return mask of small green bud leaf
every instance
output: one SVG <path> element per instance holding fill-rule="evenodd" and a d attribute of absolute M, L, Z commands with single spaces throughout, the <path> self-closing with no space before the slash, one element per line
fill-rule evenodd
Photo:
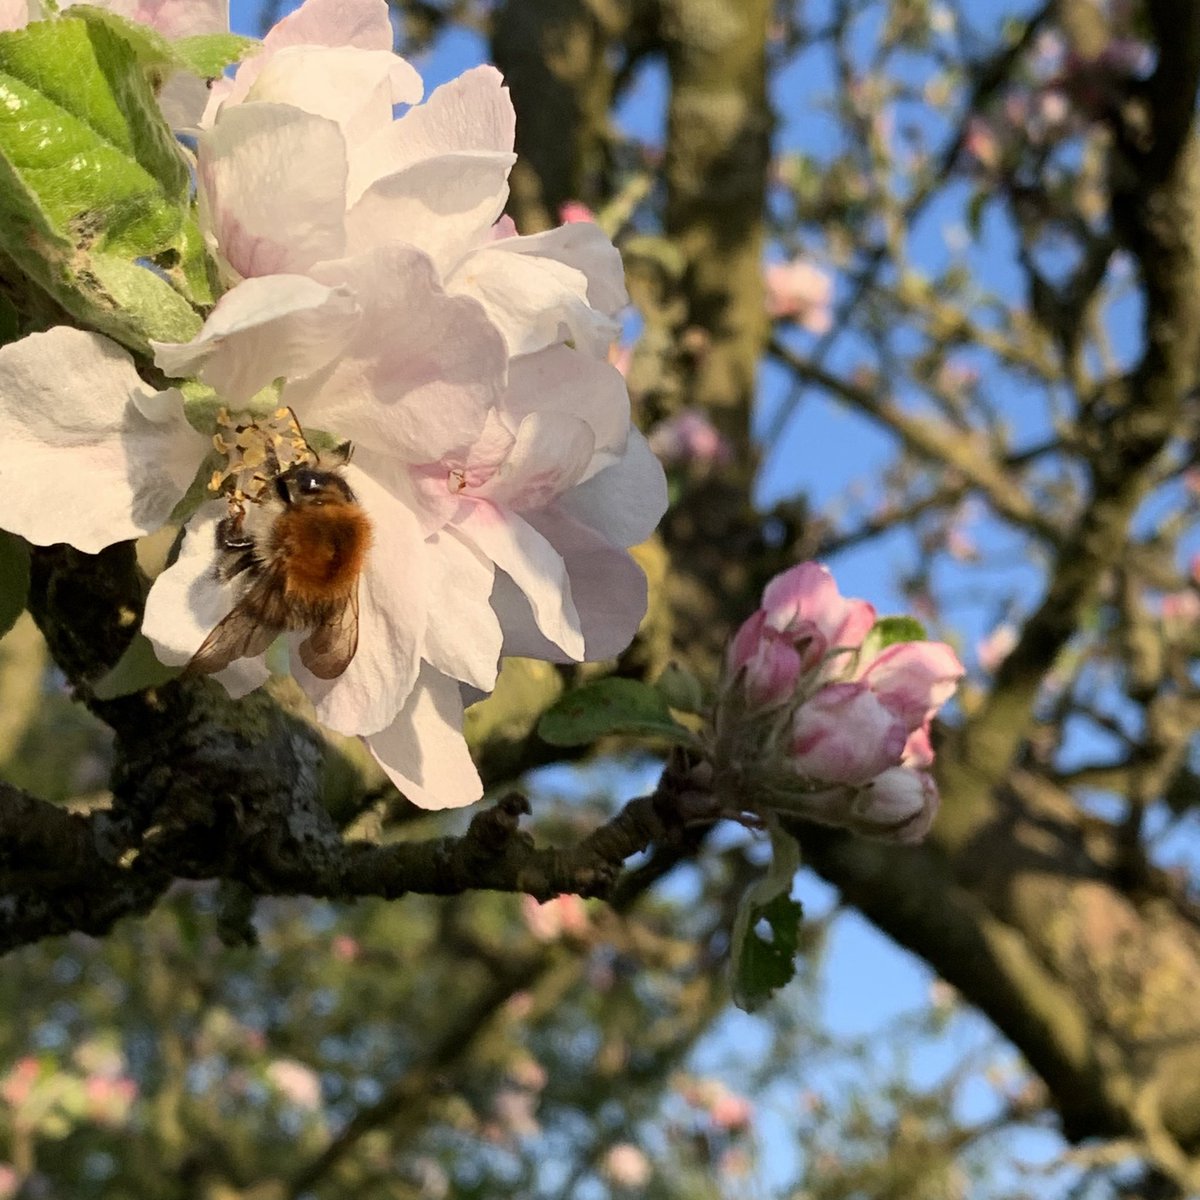
<path fill-rule="evenodd" d="M 230 33 L 215 33 L 182 38 L 171 44 L 175 59 L 183 67 L 204 78 L 213 78 L 221 76 L 226 67 L 241 60 L 259 49 L 261 44 L 258 40 Z"/>
<path fill-rule="evenodd" d="M 671 716 L 667 702 L 658 690 L 637 680 L 610 677 L 588 684 L 561 697 L 542 717 L 538 725 L 538 735 L 549 744 L 560 746 L 585 745 L 605 736 L 619 734 L 665 739 L 690 745 L 695 743 L 695 736 Z"/>
<path fill-rule="evenodd" d="M 870 662 L 880 653 L 891 645 L 927 640 L 927 634 L 922 624 L 914 618 L 904 615 L 884 616 L 877 620 L 864 642 L 859 654 L 859 661 L 864 664 Z"/>
<path fill-rule="evenodd" d="M 772 863 L 765 876 L 750 886 L 741 900 L 732 931 L 731 968 L 731 990 L 735 1005 L 747 1012 L 753 1012 L 794 977 L 802 913 L 802 905 L 790 898 L 792 883 L 800 865 L 799 846 L 793 837 L 773 821 L 770 828 Z M 767 929 L 759 933 L 764 922 Z"/>
<path fill-rule="evenodd" d="M 702 714 L 705 704 L 705 697 L 700 683 L 692 673 L 675 662 L 670 662 L 654 685 L 670 707 L 679 711 L 694 714 Z"/>

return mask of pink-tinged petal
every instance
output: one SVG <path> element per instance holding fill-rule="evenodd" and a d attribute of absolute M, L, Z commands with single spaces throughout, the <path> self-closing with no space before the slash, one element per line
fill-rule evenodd
<path fill-rule="evenodd" d="M 847 600 L 841 596 L 831 572 L 822 564 L 806 561 L 778 575 L 764 588 L 762 608 L 766 611 L 768 624 L 781 633 L 799 630 L 810 624 L 817 627 L 830 650 L 839 647 L 857 649 L 875 622 L 874 607 L 862 600 Z M 838 656 L 833 671 L 845 667 L 846 656 Z"/>
<path fill-rule="evenodd" d="M 508 251 L 525 239 L 515 238 L 485 243 L 463 260 L 445 281 L 449 292 L 474 297 L 483 305 L 491 320 L 503 333 L 512 356 L 531 354 L 547 346 L 570 341 L 581 351 L 601 359 L 620 332 L 618 321 L 588 303 L 588 280 L 580 270 L 549 258 Z"/>
<path fill-rule="evenodd" d="M 952 697 L 965 670 L 951 646 L 938 642 L 912 642 L 896 644 L 887 648 L 862 671 L 861 679 L 884 703 L 901 717 L 910 732 L 921 727 Z"/>
<path fill-rule="evenodd" d="M 283 401 L 293 406 L 304 427 L 312 426 L 413 463 L 430 463 L 452 452 L 465 452 L 482 431 L 487 413 L 500 395 L 507 361 L 503 341 L 475 303 L 446 296 L 437 283 L 429 258 L 411 247 L 394 245 L 370 255 L 316 268 L 313 276 L 332 288 L 344 284 L 354 293 L 362 314 L 349 343 L 333 363 L 307 379 L 287 384 Z"/>
<path fill-rule="evenodd" d="M 935 755 L 932 745 L 928 723 L 910 733 L 906 743 L 902 763 L 904 767 L 923 768 L 929 768 L 933 763 Z"/>
<path fill-rule="evenodd" d="M 527 597 L 538 629 L 550 641 L 575 661 L 583 660 L 585 644 L 579 615 L 573 600 L 566 565 L 557 550 L 523 518 L 482 501 L 474 504 L 456 524 L 456 530 L 506 573 Z"/>
<path fill-rule="evenodd" d="M 389 726 L 411 692 L 419 671 L 420 649 L 425 634 L 428 593 L 421 533 L 411 509 L 353 462 L 342 472 L 372 524 L 372 541 L 358 585 L 359 634 L 357 651 L 346 670 L 334 680 L 316 679 L 293 655 L 292 672 L 315 704 L 318 720 L 329 728 L 347 735 L 375 733 Z"/>
<path fill-rule="evenodd" d="M 741 682 L 751 703 L 756 707 L 770 707 L 784 703 L 792 697 L 806 664 L 796 647 L 767 628 L 764 614 L 760 609 L 743 623 L 731 641 L 727 656 L 730 672 L 743 671 Z"/>
<path fill-rule="evenodd" d="M 41 19 L 40 7 L 35 0 L 0 0 L 0 32 L 14 31 L 22 28 L 32 20 Z"/>
<path fill-rule="evenodd" d="M 187 344 L 152 343 L 156 365 L 173 378 L 196 375 L 215 389 L 227 404 L 237 406 L 278 377 L 303 378 L 325 365 L 341 351 L 359 314 L 354 298 L 346 288 L 329 288 L 303 275 L 272 275 L 247 279 L 221 297 L 197 337 Z"/>
<path fill-rule="evenodd" d="M 859 833 L 903 844 L 914 844 L 923 840 L 932 826 L 939 807 L 939 791 L 929 772 L 896 767 L 883 772 L 858 794 L 852 805 L 853 826 Z"/>
<path fill-rule="evenodd" d="M 619 547 L 637 545 L 650 537 L 668 507 L 666 478 L 662 467 L 639 431 L 631 428 L 624 455 L 613 465 L 588 478 L 559 499 L 558 506 L 562 511 L 599 532 L 612 544 Z"/>
<path fill-rule="evenodd" d="M 553 507 L 525 515 L 526 519 L 554 548 L 564 561 L 584 641 L 583 661 L 600 661 L 614 657 L 626 649 L 638 630 L 647 607 L 647 585 L 645 575 L 629 554 L 615 548 L 603 537 Z"/>
<path fill-rule="evenodd" d="M 630 406 L 625 380 L 611 364 L 587 356 L 564 345 L 556 345 L 512 360 L 509 371 L 509 386 L 501 402 L 501 410 L 514 430 L 525 416 L 535 412 L 553 412 L 567 414 L 587 423 L 593 429 L 596 454 L 606 456 L 585 473 L 585 477 L 614 462 L 623 454 L 630 431 Z"/>
<path fill-rule="evenodd" d="M 856 599 L 847 601 L 841 622 L 829 634 L 831 645 L 858 649 L 876 623 L 877 611 L 874 606 L 865 600 Z"/>
<path fill-rule="evenodd" d="M 619 253 L 607 235 L 596 225 L 584 222 L 563 225 L 540 233 L 504 241 L 503 249 L 509 253 L 557 261 L 583 274 L 587 281 L 586 300 L 592 307 L 609 316 L 614 316 L 628 303 L 623 264 Z"/>
<path fill-rule="evenodd" d="M 499 71 L 489 65 L 474 68 L 436 89 L 422 106 L 416 106 L 366 144 L 352 160 L 349 194 L 353 202 L 374 181 L 425 161 L 447 155 L 471 153 L 510 155 L 514 148 L 515 112 Z"/>
<path fill-rule="evenodd" d="M 227 513 L 227 505 L 221 501 L 204 504 L 187 524 L 178 559 L 158 576 L 147 597 L 141 631 L 152 643 L 160 662 L 181 666 L 189 662 L 213 628 L 233 609 L 243 587 L 237 581 L 223 582 L 217 574 L 216 525 Z M 214 676 L 236 699 L 262 685 L 270 677 L 262 655 L 251 659 L 238 660 Z"/>
<path fill-rule="evenodd" d="M 811 780 L 833 784 L 863 784 L 888 768 L 899 765 L 907 736 L 903 722 L 864 685 L 857 683 L 834 683 L 821 688 L 795 712 L 789 761 L 797 773 Z"/>
<path fill-rule="evenodd" d="M 303 4 L 276 23 L 264 38 L 264 48 L 273 51 L 292 45 L 307 44 L 326 46 L 353 46 L 363 49 L 391 51 L 394 39 L 386 0 L 307 0 Z"/>
<path fill-rule="evenodd" d="M 440 278 L 446 275 L 472 247 L 485 239 L 508 198 L 507 176 L 516 157 L 509 153 L 456 153 L 425 160 L 372 182 L 346 215 L 347 253 L 363 253 L 399 240 L 420 247 L 437 265 Z"/>
<path fill-rule="evenodd" d="M 519 511 L 543 508 L 568 489 L 581 477 L 592 456 L 594 441 L 592 430 L 586 423 L 566 413 L 532 413 L 522 421 L 509 454 L 498 470 L 475 489 L 466 484 L 462 493 Z"/>
<path fill-rule="evenodd" d="M 463 705 L 458 683 L 424 663 L 419 678 L 405 706 L 388 727 L 366 739 L 367 745 L 391 780 L 414 805 L 431 810 L 461 807 L 482 798 L 482 784 L 462 734 Z"/>
<path fill-rule="evenodd" d="M 175 388 L 159 393 L 140 379 L 127 352 L 106 338 L 67 327 L 57 327 L 0 348 L 0 423 L 4 430 L 4 459 L 0 469 L 0 525 L 40 546 L 64 541 L 90 554 L 120 540 L 141 536 L 162 526 L 191 483 L 208 449 L 207 440 L 186 424 L 182 396 Z"/>
<path fill-rule="evenodd" d="M 310 45 L 329 47 L 355 47 L 366 50 L 391 51 L 394 40 L 386 0 L 307 0 L 300 7 L 283 18 L 266 34 L 261 51 L 240 64 L 233 79 L 216 80 L 203 122 L 205 126 L 211 125 L 220 110 L 241 103 L 260 73 L 275 54 L 289 46 Z M 417 103 L 423 93 L 423 84 L 415 71 L 410 68 L 411 78 L 405 93 L 397 99 L 397 103 Z"/>
<path fill-rule="evenodd" d="M 229 0 L 134 0 L 131 4 L 105 4 L 99 5 L 117 11 L 135 21 L 149 26 L 165 37 L 172 40 L 189 36 L 229 32 Z"/>
<path fill-rule="evenodd" d="M 225 110 L 214 127 L 200 135 L 197 154 L 202 223 L 221 260 L 240 277 L 293 272 L 302 273 L 319 260 L 340 256 L 344 246 L 346 156 L 342 133 L 336 123 L 286 105 L 254 104 Z"/>
<path fill-rule="evenodd" d="M 494 565 L 474 548 L 467 545 L 451 530 L 444 530 L 429 537 L 425 542 L 429 605 L 423 657 L 443 674 L 462 681 L 483 692 L 490 692 L 495 685 L 502 642 L 500 623 L 490 601 L 495 575 Z"/>
<path fill-rule="evenodd" d="M 411 93 L 412 67 L 389 51 L 339 47 L 299 45 L 285 48 L 269 56 L 245 98 L 246 103 L 263 102 L 288 105 L 336 122 L 350 147 L 393 125 L 393 106 Z"/>

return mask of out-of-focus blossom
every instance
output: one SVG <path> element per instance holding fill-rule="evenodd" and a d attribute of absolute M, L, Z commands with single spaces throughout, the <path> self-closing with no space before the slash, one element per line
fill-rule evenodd
<path fill-rule="evenodd" d="M 582 222 L 588 222 L 595 223 L 596 219 L 594 212 L 586 205 L 577 201 L 569 201 L 562 204 L 559 209 L 559 219 L 562 223 L 567 224 Z"/>
<path fill-rule="evenodd" d="M 651 449 L 665 465 L 703 464 L 724 465 L 733 459 L 732 447 L 701 410 L 688 408 L 661 422 L 652 430 L 648 438 Z"/>
<path fill-rule="evenodd" d="M 732 1133 L 747 1129 L 752 1123 L 754 1116 L 754 1106 L 747 1098 L 726 1089 L 713 1103 L 709 1110 L 710 1119 L 716 1128 Z"/>
<path fill-rule="evenodd" d="M 983 670 L 993 673 L 1010 653 L 1017 643 L 1019 634 L 1015 626 L 1009 622 L 1003 622 L 998 625 L 979 642 L 976 648 L 977 658 Z"/>
<path fill-rule="evenodd" d="M 543 941 L 552 941 L 564 936 L 579 938 L 587 936 L 590 926 L 585 903 L 579 895 L 565 894 L 541 903 L 529 895 L 521 897 L 522 915 L 527 927 L 536 938 Z"/>
<path fill-rule="evenodd" d="M 84 1082 L 84 1096 L 87 1115 L 92 1120 L 100 1124 L 118 1126 L 124 1122 L 139 1090 L 136 1081 L 126 1076 L 111 1076 L 99 1074 L 88 1076 Z"/>
<path fill-rule="evenodd" d="M 1192 588 L 1164 594 L 1161 601 L 1162 619 L 1169 633 L 1179 635 L 1192 629 L 1200 618 L 1200 596 Z"/>
<path fill-rule="evenodd" d="M 718 772 L 732 769 L 740 787 L 751 795 L 760 789 L 768 801 L 814 820 L 897 842 L 916 842 L 927 833 L 939 805 L 936 785 L 928 770 L 934 759 L 929 726 L 936 712 L 949 701 L 965 671 L 954 652 L 947 644 L 927 641 L 871 642 L 876 610 L 865 601 L 843 599 L 826 567 L 806 562 L 778 576 L 765 588 L 762 607 L 743 624 L 729 646 L 724 687 L 718 713 Z"/>
<path fill-rule="evenodd" d="M 542 1128 L 536 1117 L 537 1097 L 529 1091 L 511 1088 L 502 1088 L 493 1097 L 492 1108 L 498 1124 L 497 1132 L 504 1140 L 536 1136 Z"/>
<path fill-rule="evenodd" d="M 333 957 L 342 962 L 353 962 L 361 956 L 362 948 L 358 940 L 348 935 L 338 934 L 332 940 L 330 946 Z"/>
<path fill-rule="evenodd" d="M 767 311 L 772 318 L 791 320 L 811 333 L 823 334 L 832 327 L 833 279 L 828 273 L 801 258 L 796 258 L 788 262 L 767 264 L 763 273 Z"/>
<path fill-rule="evenodd" d="M 18 1060 L 0 1082 L 0 1097 L 10 1106 L 18 1108 L 27 1100 L 37 1082 L 41 1070 L 39 1061 L 35 1057 L 27 1056 Z"/>
<path fill-rule="evenodd" d="M 281 1058 L 270 1062 L 265 1069 L 266 1078 L 281 1096 L 290 1103 L 306 1111 L 315 1111 L 321 1106 L 321 1087 L 319 1075 L 309 1067 L 295 1059 Z"/>
<path fill-rule="evenodd" d="M 21 1178 L 14 1167 L 8 1163 L 0 1163 L 0 1200 L 12 1200 L 16 1195 L 21 1185 Z"/>
<path fill-rule="evenodd" d="M 629 1142 L 613 1144 L 604 1156 L 602 1167 L 603 1172 L 611 1182 L 619 1187 L 637 1192 L 648 1184 L 652 1175 L 652 1166 L 649 1159 L 642 1150 Z"/>

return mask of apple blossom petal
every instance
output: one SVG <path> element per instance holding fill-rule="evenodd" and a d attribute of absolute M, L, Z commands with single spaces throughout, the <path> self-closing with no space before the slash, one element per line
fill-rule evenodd
<path fill-rule="evenodd" d="M 287 383 L 282 400 L 294 408 L 301 422 L 416 464 L 436 461 L 452 451 L 465 452 L 479 434 L 503 384 L 506 358 L 502 339 L 474 302 L 446 296 L 437 282 L 429 258 L 409 246 L 393 245 L 370 255 L 314 268 L 314 277 L 331 287 L 346 284 L 355 294 L 362 313 L 350 342 L 335 362 L 306 379 Z"/>
<path fill-rule="evenodd" d="M 445 282 L 448 292 L 476 297 L 504 335 L 512 356 L 529 354 L 551 345 L 571 340 L 582 352 L 604 359 L 609 346 L 621 332 L 618 321 L 588 303 L 589 280 L 582 271 L 551 258 L 511 252 L 507 249 L 523 240 L 513 238 L 484 244 L 460 262 Z M 447 267 L 455 265 L 446 258 Z"/>
<path fill-rule="evenodd" d="M 941 642 L 909 642 L 896 644 L 887 648 L 865 668 L 860 677 L 882 701 L 905 721 L 909 732 L 915 731 L 923 725 L 952 697 L 965 670 L 952 648 Z"/>
<path fill-rule="evenodd" d="M 619 252 L 610 239 L 596 224 L 575 221 L 540 233 L 503 240 L 497 248 L 507 253 L 556 261 L 581 273 L 587 281 L 585 296 L 588 303 L 603 314 L 614 317 L 628 302 L 623 263 Z"/>
<path fill-rule="evenodd" d="M 271 275 L 246 279 L 219 299 L 197 337 L 187 344 L 151 342 L 157 366 L 173 378 L 195 375 L 214 388 L 225 402 L 233 406 L 248 399 L 278 377 L 303 378 L 328 363 L 341 350 L 359 314 L 353 297 L 345 287 L 331 288 L 301 275 Z"/>
<path fill-rule="evenodd" d="M 361 154 L 353 156 L 348 192 L 353 203 L 374 181 L 425 161 L 447 155 L 475 152 L 508 156 L 513 150 L 515 137 L 515 112 L 499 71 L 488 65 L 474 68 L 436 89 L 425 103 L 415 107 L 364 145 Z"/>
<path fill-rule="evenodd" d="M 261 52 L 241 62 L 233 78 L 215 81 L 202 124 L 210 127 L 219 112 L 241 103 L 261 72 L 275 54 L 289 46 L 310 45 L 329 47 L 351 46 L 366 50 L 391 51 L 394 40 L 386 0 L 307 0 L 301 6 L 276 23 L 264 38 Z M 416 103 L 424 92 L 420 78 L 410 66 L 411 78 L 403 95 L 397 98 L 397 103 Z"/>
<path fill-rule="evenodd" d="M 344 246 L 346 150 L 338 124 L 287 105 L 255 104 L 224 110 L 214 126 L 200 135 L 197 153 L 202 223 L 224 262 L 241 277 L 305 271 L 319 260 L 340 256 Z"/>
<path fill-rule="evenodd" d="M 411 509 L 353 462 L 341 471 L 372 523 L 372 541 L 358 585 L 359 631 L 357 651 L 343 674 L 331 680 L 318 679 L 293 655 L 292 672 L 315 704 L 318 720 L 329 728 L 347 735 L 375 733 L 389 726 L 406 701 L 417 678 L 425 628 L 428 593 L 421 534 Z"/>
<path fill-rule="evenodd" d="M 140 379 L 127 352 L 106 338 L 67 327 L 57 327 L 0 348 L 0 422 L 5 430 L 4 461 L 0 469 L 0 521 L 3 527 L 41 546 L 64 541 L 90 554 L 120 540 L 141 536 L 162 526 L 194 478 L 208 447 L 208 441 L 186 423 L 181 395 L 175 388 L 159 393 Z"/>
<path fill-rule="evenodd" d="M 939 808 L 939 793 L 935 781 L 928 772 L 904 767 L 893 767 L 877 776 L 858 795 L 852 803 L 853 825 L 858 832 L 902 844 L 916 844 L 924 838 L 931 828 Z"/>
<path fill-rule="evenodd" d="M 393 125 L 393 104 L 403 102 L 411 92 L 412 67 L 389 51 L 339 47 L 297 45 L 284 48 L 269 56 L 244 99 L 248 103 L 263 102 L 287 105 L 338 123 L 350 147 Z"/>
<path fill-rule="evenodd" d="M 205 110 L 210 100 L 210 91 L 207 80 L 186 71 L 175 71 L 168 76 L 158 92 L 157 101 L 163 117 L 170 129 L 176 133 L 198 133 Z"/>
<path fill-rule="evenodd" d="M 467 487 L 462 494 L 481 498 L 517 511 L 542 508 L 572 486 L 581 476 L 592 456 L 595 441 L 591 428 L 578 418 L 562 413 L 534 412 L 522 421 L 509 454 L 496 472 L 475 489 Z"/>
<path fill-rule="evenodd" d="M 426 566 L 428 582 L 428 620 L 425 633 L 424 658 L 441 672 L 484 692 L 490 692 L 495 685 L 503 637 L 499 620 L 489 601 L 495 577 L 494 565 L 474 548 L 466 544 L 451 530 L 443 530 L 426 539 Z"/>
<path fill-rule="evenodd" d="M 585 651 L 585 643 L 565 564 L 561 555 L 532 525 L 518 515 L 506 512 L 484 501 L 475 503 L 456 523 L 457 531 L 471 542 L 512 579 L 528 599 L 538 629 L 551 642 L 576 661 L 581 661 Z"/>
<path fill-rule="evenodd" d="M 444 155 L 423 161 L 374 181 L 345 215 L 347 254 L 363 253 L 399 240 L 420 247 L 437 265 L 440 276 L 445 276 L 473 246 L 485 238 L 508 199 L 507 179 L 515 154 L 471 152 Z"/>
<path fill-rule="evenodd" d="M 767 612 L 769 625 L 783 631 L 793 620 L 802 619 L 813 621 L 825 632 L 841 626 L 844 615 L 844 603 L 831 572 L 822 564 L 806 561 L 786 570 L 773 578 L 764 589 L 761 607 Z"/>
<path fill-rule="evenodd" d="M 616 463 L 603 469 L 560 497 L 558 507 L 564 512 L 602 534 L 615 546 L 624 547 L 638 544 L 650 537 L 668 507 L 667 485 L 663 468 L 638 430 L 631 427 L 625 453 Z"/>
<path fill-rule="evenodd" d="M 431 810 L 461 807 L 482 798 L 483 786 L 462 734 L 463 704 L 458 683 L 425 664 L 404 708 L 387 728 L 366 738 L 367 745 L 388 776 L 413 804 Z"/>
<path fill-rule="evenodd" d="M 219 501 L 204 504 L 187 523 L 178 558 L 157 577 L 147 597 L 141 632 L 150 640 L 160 661 L 172 666 L 188 663 L 208 635 L 233 608 L 241 591 L 239 583 L 222 581 L 217 572 L 216 524 L 227 514 L 227 504 Z M 263 656 L 239 660 L 214 675 L 236 699 L 260 687 L 270 677 Z"/>
<path fill-rule="evenodd" d="M 510 363 L 508 388 L 501 402 L 501 411 L 516 428 L 522 418 L 533 412 L 558 412 L 568 414 L 588 423 L 594 433 L 596 453 L 613 456 L 599 465 L 608 465 L 624 452 L 630 432 L 630 406 L 626 384 L 619 371 L 606 361 L 598 361 L 560 343 L 515 359 Z"/>
<path fill-rule="evenodd" d="M 584 637 L 583 661 L 600 661 L 620 654 L 633 639 L 646 612 L 648 592 L 645 574 L 629 554 L 612 546 L 604 537 L 565 514 L 555 505 L 537 512 L 524 514 L 527 521 L 554 547 L 565 563 L 573 600 Z"/>

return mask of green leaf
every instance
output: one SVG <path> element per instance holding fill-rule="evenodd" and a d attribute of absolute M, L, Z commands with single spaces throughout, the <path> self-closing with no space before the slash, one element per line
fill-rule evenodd
<path fill-rule="evenodd" d="M 607 735 L 622 734 L 665 739 L 693 745 L 696 737 L 671 716 L 667 702 L 655 688 L 635 680 L 611 677 L 588 684 L 561 697 L 542 717 L 538 725 L 538 733 L 542 740 L 557 746 L 585 745 Z"/>
<path fill-rule="evenodd" d="M 81 321 L 144 353 L 151 337 L 190 326 L 167 280 L 140 263 L 171 253 L 183 258 L 190 212 L 188 171 L 180 150 L 159 111 L 139 56 L 156 57 L 155 39 L 127 34 L 129 23 L 97 10 L 82 8 L 65 17 L 0 34 L 0 245 L 31 278 Z"/>
<path fill-rule="evenodd" d="M 100 700 L 110 700 L 164 684 L 178 676 L 181 670 L 180 666 L 167 666 L 159 661 L 149 640 L 139 632 L 135 636 L 117 663 L 93 687 L 94 696 Z"/>
<path fill-rule="evenodd" d="M 222 75 L 226 68 L 259 49 L 262 44 L 258 40 L 230 33 L 215 33 L 181 38 L 174 42 L 172 47 L 176 61 L 184 68 L 204 78 L 214 78 Z"/>
<path fill-rule="evenodd" d="M 0 531 L 0 636 L 8 632 L 24 609 L 28 595 L 30 558 L 28 547 L 24 540 L 10 533 Z"/>
<path fill-rule="evenodd" d="M 766 875 L 748 888 L 739 905 L 731 936 L 731 990 L 735 1005 L 747 1012 L 753 1012 L 794 977 L 802 911 L 801 905 L 790 898 L 792 883 L 800 865 L 799 847 L 795 839 L 774 821 L 769 827 L 772 849 L 772 861 Z M 760 933 L 760 926 L 765 921 L 767 930 Z"/>

